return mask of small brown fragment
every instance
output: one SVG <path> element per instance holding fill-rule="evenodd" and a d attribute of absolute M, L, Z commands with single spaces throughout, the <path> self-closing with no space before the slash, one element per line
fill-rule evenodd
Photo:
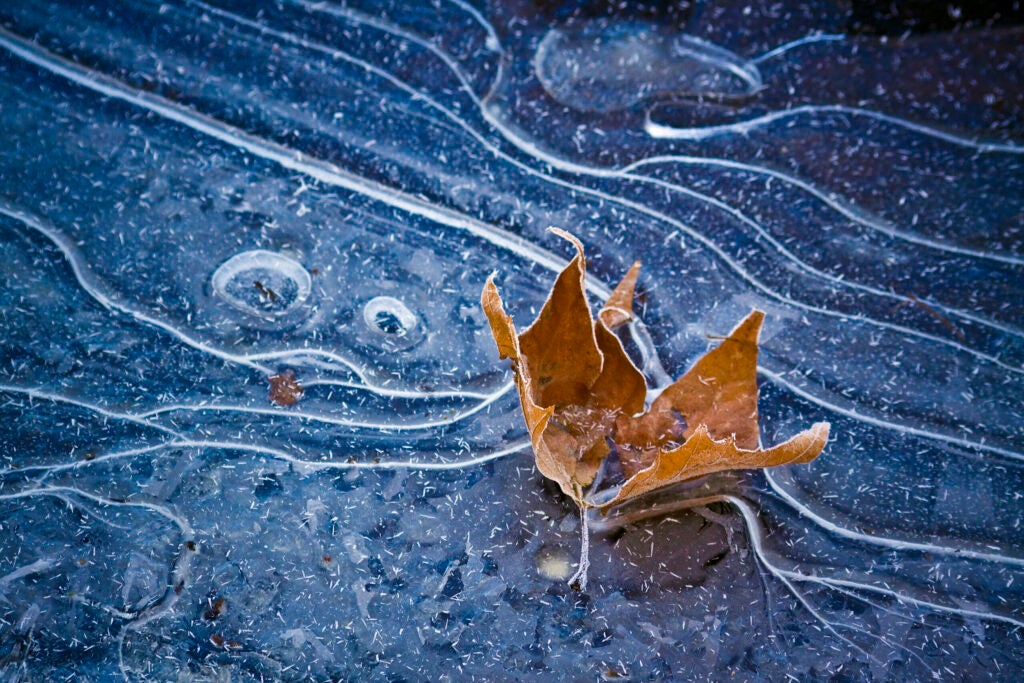
<path fill-rule="evenodd" d="M 293 371 L 289 369 L 270 377 L 268 380 L 270 385 L 269 394 L 269 398 L 274 404 L 285 407 L 293 405 L 298 402 L 304 392 L 304 390 L 297 379 Z"/>
<path fill-rule="evenodd" d="M 261 282 L 258 279 L 253 282 L 255 288 L 259 291 L 262 297 L 274 303 L 277 299 L 277 294 L 271 289 L 267 287 Z"/>
<path fill-rule="evenodd" d="M 204 618 L 208 621 L 214 621 L 224 614 L 227 608 L 226 598 L 218 598 L 213 601 L 209 609 L 204 612 Z"/>

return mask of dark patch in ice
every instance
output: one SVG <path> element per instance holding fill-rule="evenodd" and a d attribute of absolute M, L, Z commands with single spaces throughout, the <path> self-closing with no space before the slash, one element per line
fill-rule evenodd
<path fill-rule="evenodd" d="M 919 0 L 853 0 L 847 24 L 850 32 L 856 34 L 882 35 L 903 37 L 913 34 L 948 31 L 968 31 L 973 29 L 1018 26 L 1024 23 L 1024 10 L 1020 3 L 1001 0 L 984 0 L 966 3 L 935 3 Z"/>

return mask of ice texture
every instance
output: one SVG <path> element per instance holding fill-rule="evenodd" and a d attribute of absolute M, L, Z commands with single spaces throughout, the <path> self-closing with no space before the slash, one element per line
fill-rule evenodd
<path fill-rule="evenodd" d="M 1024 677 L 1024 163 L 1024 35 L 1014 25 L 888 37 L 847 34 L 841 3 L 703 3 L 663 12 L 574 4 L 264 0 L 35 1 L 0 5 L 0 681 L 26 680 L 689 680 L 1018 680 Z M 588 593 L 568 588 L 580 538 L 576 508 L 535 471 L 509 368 L 499 361 L 478 298 L 492 272 L 518 325 L 531 322 L 571 248 L 547 227 L 569 229 L 587 245 L 590 293 L 596 306 L 636 258 L 644 262 L 628 348 L 654 386 L 664 386 L 754 307 L 767 311 L 760 361 L 762 439 L 773 444 L 822 419 L 832 422 L 833 441 L 812 465 L 716 476 L 644 501 L 657 515 L 635 507 L 595 520 Z M 304 391 L 291 407 L 269 400 L 270 377 L 294 377 Z"/>

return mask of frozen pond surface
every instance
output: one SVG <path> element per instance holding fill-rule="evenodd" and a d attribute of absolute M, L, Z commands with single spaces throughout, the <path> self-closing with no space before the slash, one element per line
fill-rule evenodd
<path fill-rule="evenodd" d="M 1018 680 L 1024 677 L 1024 80 L 1024 35 L 1012 25 L 880 37 L 854 32 L 844 2 L 699 4 L 697 10 L 625 14 L 557 5 L 279 1 L 37 2 L 0 9 L 0 680 L 296 680 L 581 679 Z M 630 345 L 652 384 L 665 384 L 754 306 L 767 312 L 760 363 L 763 440 L 775 444 L 820 419 L 832 422 L 833 441 L 812 465 L 717 477 L 677 495 L 714 498 L 707 505 L 615 528 L 594 538 L 589 593 L 580 596 L 564 585 L 579 543 L 576 509 L 534 470 L 518 401 L 477 301 L 492 271 L 520 326 L 531 320 L 571 248 L 546 227 L 569 228 L 586 243 L 595 304 L 639 257 L 642 301 Z M 270 377 L 304 388 L 293 406 L 269 401 Z"/>

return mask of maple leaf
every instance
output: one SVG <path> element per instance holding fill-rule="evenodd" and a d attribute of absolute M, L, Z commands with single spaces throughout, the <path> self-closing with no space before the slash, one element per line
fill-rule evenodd
<path fill-rule="evenodd" d="M 574 244 L 577 254 L 559 275 L 535 322 L 519 335 L 505 308 L 491 276 L 485 285 L 481 301 L 502 358 L 510 358 L 538 469 L 579 505 L 584 525 L 584 551 L 577 579 L 583 586 L 588 539 L 587 510 L 594 507 L 606 510 L 656 489 L 722 471 L 811 462 L 828 442 L 829 423 L 818 423 L 785 442 L 767 449 L 760 448 L 756 384 L 757 339 L 765 314 L 754 309 L 718 346 L 701 357 L 684 375 L 663 390 L 645 410 L 646 380 L 627 354 L 613 329 L 633 319 L 632 303 L 640 265 L 635 262 L 594 319 L 585 294 L 585 258 L 582 244 L 566 231 L 550 230 Z M 591 491 L 600 468 L 613 457 L 625 478 L 616 490 Z"/>

